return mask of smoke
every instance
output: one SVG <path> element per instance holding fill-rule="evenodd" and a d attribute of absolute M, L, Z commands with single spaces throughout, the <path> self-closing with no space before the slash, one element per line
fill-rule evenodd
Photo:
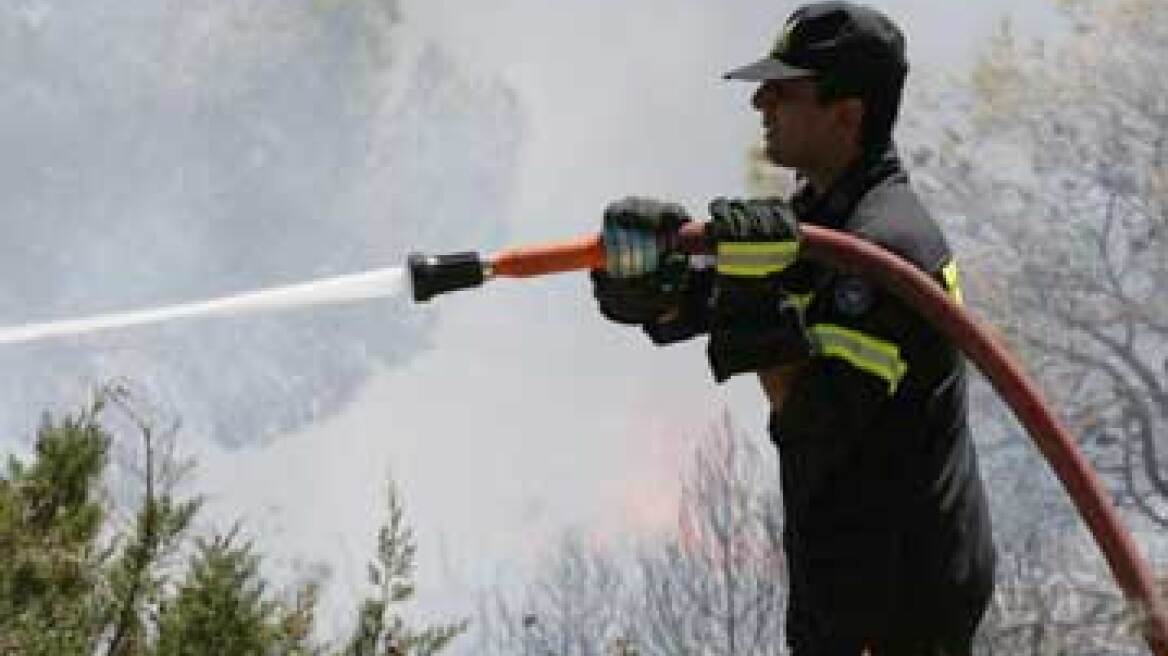
<path fill-rule="evenodd" d="M 699 215 L 712 196 L 774 192 L 773 172 L 749 151 L 760 135 L 748 85 L 721 82 L 720 73 L 761 55 L 793 3 L 712 0 L 442 2 L 407 0 L 401 13 L 388 0 L 88 0 L 11 0 L 0 9 L 0 209 L 8 232 L 0 269 L 0 323 L 13 324 L 174 303 L 398 263 L 409 249 L 445 251 L 566 237 L 595 229 L 605 202 L 629 193 L 670 197 Z M 387 303 L 168 325 L 0 352 L 0 435 L 26 434 L 42 409 L 72 408 L 90 384 L 118 375 L 137 380 L 147 397 L 181 415 L 184 456 L 203 432 L 236 449 L 198 454 L 202 485 L 223 517 L 238 513 L 288 562 L 324 561 L 333 572 L 332 619 L 359 593 L 388 462 L 419 530 L 423 602 L 431 608 L 465 609 L 478 585 L 494 586 L 526 565 L 570 523 L 613 536 L 668 523 L 675 470 L 695 431 L 729 406 L 743 427 L 762 439 L 766 412 L 756 382 L 743 376 L 722 387 L 710 382 L 701 341 L 653 350 L 639 333 L 601 320 L 581 275 L 518 283 L 502 282 L 437 303 L 441 316 Z M 907 27 L 913 62 L 960 60 L 1009 2 L 956 4 L 920 0 L 880 1 Z"/>
<path fill-rule="evenodd" d="M 346 3 L 98 0 L 81 4 L 55 1 L 10 3 L 0 10 L 0 211 L 5 218 L 7 248 L 0 260 L 0 322 L 10 324 L 57 319 L 198 299 L 399 263 L 408 249 L 457 235 L 458 240 L 497 239 L 513 182 L 523 122 L 514 93 L 499 82 L 465 73 L 441 47 L 404 31 L 396 3 L 373 0 Z M 127 377 L 152 401 L 182 416 L 185 434 L 208 434 L 226 446 L 261 441 L 329 416 L 343 406 L 375 368 L 398 366 L 426 347 L 433 318 L 400 300 L 237 319 L 197 320 L 0 351 L 1 426 L 5 435 L 26 435 L 41 410 L 73 407 L 96 382 Z"/>
<path fill-rule="evenodd" d="M 796 187 L 796 178 L 790 170 L 777 167 L 769 160 L 763 144 L 756 144 L 748 149 L 746 159 L 746 184 L 749 194 L 756 197 L 789 197 L 793 194 Z"/>

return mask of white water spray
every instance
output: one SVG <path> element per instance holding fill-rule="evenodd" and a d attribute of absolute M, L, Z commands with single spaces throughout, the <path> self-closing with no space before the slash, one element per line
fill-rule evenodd
<path fill-rule="evenodd" d="M 106 330 L 157 323 L 186 318 L 224 316 L 329 304 L 333 304 L 396 296 L 404 289 L 404 272 L 402 267 L 387 267 L 368 271 L 243 293 L 207 300 L 90 317 L 43 322 L 0 328 L 0 345 L 9 345 L 58 337 L 75 336 Z"/>

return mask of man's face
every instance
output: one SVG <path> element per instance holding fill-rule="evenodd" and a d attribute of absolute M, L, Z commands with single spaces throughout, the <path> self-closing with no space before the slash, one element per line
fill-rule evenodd
<path fill-rule="evenodd" d="M 819 99 L 815 80 L 808 78 L 783 80 L 769 80 L 762 83 L 752 98 L 752 104 L 761 114 L 764 131 L 765 150 L 769 160 L 776 165 L 804 171 L 817 169 L 828 158 L 824 156 L 845 146 L 848 135 L 844 132 L 833 102 L 822 103 Z"/>

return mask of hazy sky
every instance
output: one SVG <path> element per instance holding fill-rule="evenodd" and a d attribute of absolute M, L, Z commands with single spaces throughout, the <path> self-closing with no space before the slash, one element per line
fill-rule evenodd
<path fill-rule="evenodd" d="M 528 565 L 567 527 L 578 527 L 602 542 L 672 527 L 678 466 L 725 407 L 760 440 L 765 419 L 762 395 L 747 376 L 716 387 L 707 370 L 702 341 L 658 350 L 638 333 L 604 322 L 595 310 L 584 275 L 494 284 L 481 290 L 438 298 L 430 349 L 394 368 L 394 361 L 367 358 L 374 373 L 363 386 L 329 402 L 354 398 L 336 415 L 303 430 L 233 452 L 189 445 L 201 455 L 199 488 L 210 495 L 214 512 L 241 514 L 282 559 L 328 560 L 344 589 L 360 581 L 380 508 L 379 492 L 388 474 L 398 481 L 421 543 L 423 600 L 428 607 L 469 611 L 472 587 Z M 286 204 L 258 210 L 292 214 L 306 204 L 337 222 L 300 233 L 296 250 L 327 249 L 338 230 L 349 229 L 369 242 L 350 263 L 369 266 L 388 249 L 378 239 L 429 251 L 484 250 L 593 232 L 606 202 L 630 193 L 671 197 L 700 215 L 710 197 L 745 193 L 746 149 L 758 136 L 758 120 L 748 104 L 752 86 L 720 81 L 720 73 L 763 55 L 793 4 L 735 0 L 500 0 L 492 1 L 404 0 L 404 37 L 417 45 L 435 41 L 463 75 L 483 85 L 419 106 L 497 120 L 501 145 L 482 135 L 483 125 L 460 119 L 436 123 L 401 113 L 386 114 L 387 136 L 373 126 L 370 138 L 390 160 L 402 149 L 419 147 L 433 160 L 391 169 L 399 187 L 378 187 L 385 170 L 351 185 L 339 173 L 352 163 L 340 155 L 301 171 L 293 162 L 320 155 L 298 137 L 312 134 L 316 112 L 340 110 L 321 99 L 337 89 L 327 67 L 315 67 L 319 80 L 282 79 L 282 95 L 300 103 L 274 151 L 296 170 Z M 1059 25 L 1045 2 L 891 0 L 877 3 L 904 26 L 916 70 L 960 69 L 1009 11 L 1024 34 L 1048 32 Z M 511 167 L 512 112 L 522 117 L 517 173 L 502 192 L 474 189 L 481 166 L 460 161 L 483 161 L 483 142 L 499 150 L 499 168 Z M 344 217 L 395 212 L 442 228 L 394 234 L 392 221 L 360 234 Z M 82 299 L 109 308 L 164 292 L 145 285 L 125 288 L 113 299 Z M 182 246 L 203 235 L 172 235 L 176 251 L 158 264 L 200 259 Z M 344 253 L 307 259 L 324 274 L 348 270 Z M 237 237 L 243 251 L 286 231 L 279 225 Z M 222 163 L 235 165 L 249 151 L 225 138 Z M 204 62 L 202 35 L 173 49 Z M 375 348 L 392 348 L 367 337 L 379 315 L 362 315 L 361 339 Z M 261 75 L 270 43 L 246 44 Z M 360 143 L 362 123 L 345 122 L 344 143 Z M 317 208 L 311 192 L 326 180 L 332 197 Z M 414 124 L 451 129 L 414 140 Z M 230 123 L 250 105 L 233 105 L 218 118 Z M 101 262 L 107 273 L 148 262 Z M 413 90 L 432 100 L 425 80 L 414 80 Z M 338 357 L 324 349 L 308 353 L 312 361 Z M 133 200 L 138 178 L 129 177 L 125 195 Z M 119 196 L 107 200 L 117 213 L 126 207 Z M 29 24 L 44 20 L 28 2 Z M 136 41 L 110 37 L 110 42 L 129 49 Z M 450 108 L 451 99 L 463 98 L 473 106 Z M 260 402 L 247 409 L 251 418 L 264 413 Z M 337 140 L 315 134 L 324 150 Z M 152 280 L 149 271 L 138 271 L 135 281 Z M 174 182 L 178 195 L 190 180 Z"/>
<path fill-rule="evenodd" d="M 409 510 L 420 530 L 428 603 L 451 608 L 467 602 L 467 584 L 491 579 L 506 568 L 529 561 L 567 526 L 581 526 L 602 541 L 672 526 L 676 469 L 723 407 L 730 407 L 742 425 L 762 439 L 765 413 L 761 395 L 747 376 L 717 388 L 708 375 L 701 341 L 658 351 L 637 333 L 607 324 L 597 315 L 583 275 L 555 279 L 496 283 L 479 291 L 440 298 L 434 348 L 404 367 L 379 374 L 342 415 L 247 457 L 223 480 L 224 492 L 280 505 L 313 487 L 312 503 L 290 521 L 303 549 L 335 553 L 341 539 L 350 576 L 358 576 L 364 536 L 353 532 L 376 506 L 375 492 L 387 470 L 403 485 Z M 720 72 L 762 55 L 792 3 L 683 0 L 558 2 L 510 0 L 489 3 L 418 0 L 403 4 L 407 26 L 436 39 L 477 75 L 500 77 L 516 90 L 527 121 L 518 183 L 500 244 L 455 239 L 417 245 L 430 251 L 491 248 L 593 232 L 604 203 L 627 193 L 652 194 L 679 200 L 698 214 L 712 195 L 744 193 L 745 149 L 757 136 L 757 118 L 746 103 L 752 87 L 720 81 Z M 904 1 L 878 3 L 906 28 L 913 65 L 921 70 L 965 66 L 1005 12 L 1011 12 L 1023 33 L 1047 32 L 1058 24 L 1044 3 Z M 247 473 L 250 465 L 275 477 L 267 482 Z M 466 216 L 468 231 L 482 217 Z"/>

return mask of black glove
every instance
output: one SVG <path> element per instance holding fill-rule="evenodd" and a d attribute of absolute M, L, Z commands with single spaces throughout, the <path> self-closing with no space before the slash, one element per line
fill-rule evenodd
<path fill-rule="evenodd" d="M 709 205 L 711 221 L 709 231 L 717 245 L 719 260 L 719 271 L 724 273 L 723 251 L 729 247 L 728 255 L 744 250 L 766 254 L 768 258 L 757 260 L 760 267 L 757 271 L 741 269 L 734 271 L 732 275 L 747 276 L 777 273 L 788 267 L 794 260 L 799 241 L 798 224 L 794 212 L 787 203 L 779 199 L 737 199 L 715 198 Z"/>
<path fill-rule="evenodd" d="M 681 206 L 645 198 L 631 197 L 611 203 L 604 211 L 603 234 L 607 263 L 605 271 L 592 271 L 593 292 L 603 316 L 617 323 L 644 326 L 654 324 L 669 316 L 678 314 L 687 285 L 688 261 L 685 255 L 674 250 L 672 244 L 678 230 L 691 219 Z"/>
<path fill-rule="evenodd" d="M 656 322 L 676 311 L 678 301 L 675 294 L 665 291 L 659 274 L 651 274 L 630 278 L 617 278 L 601 270 L 593 270 L 591 274 L 594 296 L 597 300 L 600 312 L 604 317 L 616 323 L 640 326 Z"/>
<path fill-rule="evenodd" d="M 606 271 L 613 277 L 622 278 L 638 277 L 687 262 L 685 256 L 673 249 L 672 244 L 680 228 L 690 221 L 690 217 L 680 205 L 639 197 L 628 197 L 608 205 L 604 213 L 602 233 L 607 261 Z"/>
<path fill-rule="evenodd" d="M 710 203 L 710 233 L 716 244 L 716 272 L 709 319 L 710 339 L 707 352 L 714 377 L 719 383 L 738 373 L 759 370 L 804 359 L 811 351 L 800 310 L 782 289 L 781 274 L 796 260 L 798 248 L 798 226 L 793 211 L 778 199 L 734 200 L 719 198 Z"/>
<path fill-rule="evenodd" d="M 709 331 L 710 303 L 715 272 L 711 269 L 704 270 L 687 270 L 682 279 L 677 295 L 679 301 L 675 308 L 667 317 L 652 323 L 643 324 L 643 330 L 656 345 L 668 345 L 689 339 Z"/>

